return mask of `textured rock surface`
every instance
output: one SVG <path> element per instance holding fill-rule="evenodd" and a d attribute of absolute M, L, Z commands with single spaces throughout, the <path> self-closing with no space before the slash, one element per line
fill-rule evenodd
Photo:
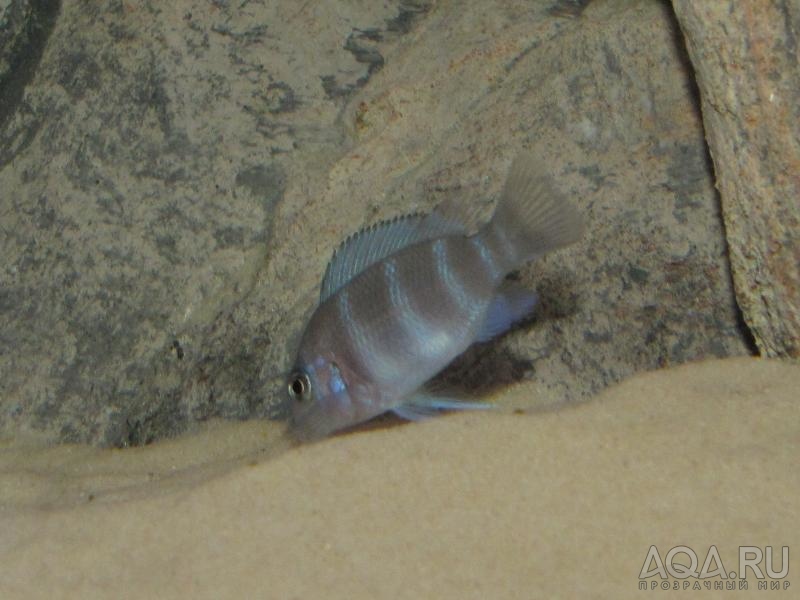
<path fill-rule="evenodd" d="M 535 148 L 587 217 L 589 229 L 581 244 L 521 271 L 520 279 L 538 287 L 543 302 L 537 320 L 503 339 L 468 353 L 449 374 L 472 387 L 492 387 L 518 379 L 537 379 L 544 402 L 575 401 L 632 372 L 704 357 L 746 353 L 730 282 L 723 234 L 694 91 L 669 4 L 647 0 L 592 3 L 575 19 L 585 3 L 451 2 L 326 3 L 126 2 L 64 3 L 35 72 L 3 122 L 0 168 L 2 231 L 0 285 L 0 424 L 4 431 L 35 428 L 62 439 L 119 445 L 143 443 L 214 415 L 238 418 L 281 414 L 282 374 L 333 247 L 350 232 L 375 220 L 429 207 L 453 195 L 489 210 L 512 158 L 523 147 Z"/>
<path fill-rule="evenodd" d="M 697 2 L 689 0 L 674 0 L 675 10 L 685 35 L 701 94 L 704 123 L 720 192 L 737 300 L 760 351 L 767 356 L 800 356 L 800 51 L 797 46 L 800 33 L 800 4 L 790 0 L 774 0 Z"/>
<path fill-rule="evenodd" d="M 6 121 L 10 118 L 21 98 L 25 88 L 36 71 L 49 35 L 54 25 L 59 9 L 59 0 L 0 0 L 0 133 L 4 129 Z"/>
<path fill-rule="evenodd" d="M 0 80 L 3 84 L 1 89 L 5 89 L 8 76 L 15 71 L 20 59 L 20 50 L 28 41 L 26 34 L 27 25 L 30 21 L 30 3 L 26 0 L 0 0 Z"/>

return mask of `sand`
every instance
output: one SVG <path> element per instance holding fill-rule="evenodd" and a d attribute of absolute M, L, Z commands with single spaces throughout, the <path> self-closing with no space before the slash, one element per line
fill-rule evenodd
<path fill-rule="evenodd" d="M 640 592 L 638 577 L 653 544 L 662 558 L 675 546 L 686 545 L 698 553 L 699 569 L 713 544 L 728 571 L 738 571 L 738 546 L 775 547 L 774 570 L 780 570 L 780 548 L 800 549 L 800 478 L 796 464 L 800 455 L 800 366 L 775 361 L 732 359 L 693 364 L 636 376 L 578 407 L 522 413 L 460 414 L 418 423 L 358 432 L 299 447 L 288 447 L 276 423 L 220 424 L 193 436 L 127 452 L 70 447 L 40 449 L 31 440 L 0 446 L 0 596 L 4 598 L 516 598 L 651 597 L 660 591 Z M 799 588 L 790 560 L 785 598 Z M 730 592 L 713 590 L 714 579 L 696 595 L 732 597 Z M 761 594 L 751 570 L 746 577 L 751 595 Z M 507 393 L 518 398 L 532 393 L 520 386 Z M 663 582 L 656 574 L 646 584 Z M 683 583 L 670 576 L 668 585 Z"/>

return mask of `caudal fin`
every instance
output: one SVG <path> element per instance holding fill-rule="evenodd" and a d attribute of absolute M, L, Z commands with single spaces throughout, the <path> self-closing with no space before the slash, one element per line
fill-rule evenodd
<path fill-rule="evenodd" d="M 548 252 L 575 242 L 581 237 L 583 228 L 582 219 L 578 212 L 555 187 L 552 178 L 543 169 L 539 161 L 533 155 L 523 154 L 514 160 L 495 213 L 489 223 L 477 234 L 508 272 Z"/>

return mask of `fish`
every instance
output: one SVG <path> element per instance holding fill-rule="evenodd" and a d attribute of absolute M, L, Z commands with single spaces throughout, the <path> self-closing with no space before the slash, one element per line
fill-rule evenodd
<path fill-rule="evenodd" d="M 584 225 L 579 211 L 557 190 L 554 180 L 542 167 L 542 161 L 531 153 L 522 153 L 513 161 L 494 212 L 487 222 L 470 233 L 469 219 L 448 207 L 438 207 L 427 215 L 414 213 L 378 223 L 349 236 L 334 252 L 321 283 L 319 303 L 305 326 L 286 385 L 290 408 L 289 431 L 299 441 L 313 441 L 391 411 L 407 420 L 421 420 L 445 410 L 485 408 L 488 404 L 461 401 L 431 393 L 425 385 L 473 343 L 489 341 L 531 314 L 538 300 L 535 292 L 507 278 L 508 274 L 545 254 L 580 240 Z"/>

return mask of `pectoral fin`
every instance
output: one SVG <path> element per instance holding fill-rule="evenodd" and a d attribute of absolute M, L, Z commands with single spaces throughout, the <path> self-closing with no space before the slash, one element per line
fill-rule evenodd
<path fill-rule="evenodd" d="M 491 404 L 480 402 L 473 402 L 461 401 L 454 399 L 435 396 L 421 392 L 412 396 L 403 404 L 394 408 L 393 412 L 402 418 L 411 421 L 417 421 L 422 420 L 439 415 L 441 411 L 454 410 L 485 410 L 493 408 Z"/>

